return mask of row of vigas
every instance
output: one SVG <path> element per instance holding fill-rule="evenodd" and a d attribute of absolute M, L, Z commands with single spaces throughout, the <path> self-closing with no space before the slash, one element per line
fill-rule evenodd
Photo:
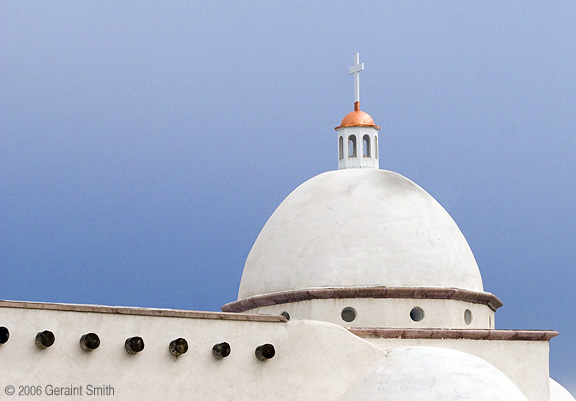
<path fill-rule="evenodd" d="M 100 345 L 100 337 L 95 333 L 87 333 L 80 336 L 79 345 L 83 351 L 90 352 L 96 350 Z M 40 349 L 45 349 L 51 347 L 55 342 L 56 337 L 52 331 L 44 330 L 36 334 L 35 341 L 36 346 Z M 126 338 L 124 346 L 127 353 L 131 354 L 135 354 L 143 351 L 145 346 L 143 338 L 138 336 Z M 188 343 L 186 339 L 182 338 L 177 338 L 169 343 L 168 348 L 169 352 L 176 357 L 186 353 L 188 350 Z M 275 347 L 271 344 L 264 344 L 256 347 L 255 352 L 255 357 L 262 362 L 275 357 Z M 212 355 L 217 359 L 221 359 L 229 356 L 231 352 L 231 346 L 226 342 L 216 343 L 212 348 Z M 0 344 L 6 344 L 10 337 L 10 332 L 8 328 L 0 325 Z"/>

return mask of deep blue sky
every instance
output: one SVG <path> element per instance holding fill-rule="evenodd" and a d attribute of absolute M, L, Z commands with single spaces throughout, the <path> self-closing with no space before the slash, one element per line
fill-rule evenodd
<path fill-rule="evenodd" d="M 235 299 L 244 261 L 258 233 L 277 205 L 299 184 L 321 172 L 337 168 L 335 128 L 353 105 L 353 78 L 346 73 L 357 50 L 367 69 L 361 74 L 361 105 L 380 126 L 380 167 L 402 173 L 432 194 L 451 214 L 469 241 L 483 275 L 485 289 L 499 296 L 505 304 L 497 313 L 497 328 L 556 329 L 562 334 L 551 341 L 551 374 L 576 394 L 576 290 L 576 207 L 576 3 L 572 1 L 538 2 L 513 1 L 377 2 L 224 2 L 0 1 L 0 299 L 213 310 Z"/>

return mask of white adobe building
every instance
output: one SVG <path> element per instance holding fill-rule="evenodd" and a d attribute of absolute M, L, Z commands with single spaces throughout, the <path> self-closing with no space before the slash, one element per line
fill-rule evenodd
<path fill-rule="evenodd" d="M 360 111 L 358 73 L 364 69 L 357 56 L 350 73 L 355 75 L 355 107 L 337 128 L 338 170 L 323 173 L 302 184 L 283 201 L 266 223 L 247 258 L 237 300 L 223 306 L 223 313 L 174 310 L 0 301 L 0 344 L 1 398 L 42 399 L 201 400 L 336 400 L 341 401 L 410 400 L 575 401 L 563 387 L 549 378 L 549 340 L 559 333 L 551 331 L 495 330 L 495 311 L 503 305 L 496 296 L 484 290 L 479 270 L 465 237 L 443 207 L 412 181 L 394 172 L 378 169 L 378 127 L 367 113 Z"/>

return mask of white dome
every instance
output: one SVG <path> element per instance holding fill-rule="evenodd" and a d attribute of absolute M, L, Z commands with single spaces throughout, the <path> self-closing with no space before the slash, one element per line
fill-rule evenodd
<path fill-rule="evenodd" d="M 576 401 L 574 397 L 560 384 L 551 378 L 549 378 L 550 386 L 550 401 Z"/>
<path fill-rule="evenodd" d="M 514 383 L 502 372 L 481 358 L 463 352 L 433 347 L 408 347 L 391 350 L 387 356 L 368 369 L 346 392 L 340 401 L 414 401 L 461 400 L 476 401 L 527 401 L 527 399 Z"/>
<path fill-rule="evenodd" d="M 474 257 L 466 240 L 448 213 L 424 190 L 406 178 L 394 172 L 375 169 L 344 169 L 321 174 L 302 184 L 287 197 L 276 210 L 265 225 L 252 248 L 245 265 L 239 291 L 239 299 L 262 294 L 318 287 L 386 286 L 391 287 L 444 287 L 483 291 L 481 276 Z"/>

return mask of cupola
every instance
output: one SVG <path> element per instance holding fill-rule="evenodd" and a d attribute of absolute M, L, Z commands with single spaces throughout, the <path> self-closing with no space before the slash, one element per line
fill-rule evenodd
<path fill-rule="evenodd" d="M 338 135 L 338 169 L 357 168 L 379 168 L 378 153 L 378 130 L 381 128 L 375 124 L 371 116 L 365 112 L 360 110 L 359 91 L 359 73 L 364 70 L 364 63 L 359 63 L 359 53 L 355 53 L 355 64 L 349 68 L 349 73 L 354 75 L 355 85 L 355 89 L 354 110 L 346 115 L 339 126 L 335 128 Z"/>

